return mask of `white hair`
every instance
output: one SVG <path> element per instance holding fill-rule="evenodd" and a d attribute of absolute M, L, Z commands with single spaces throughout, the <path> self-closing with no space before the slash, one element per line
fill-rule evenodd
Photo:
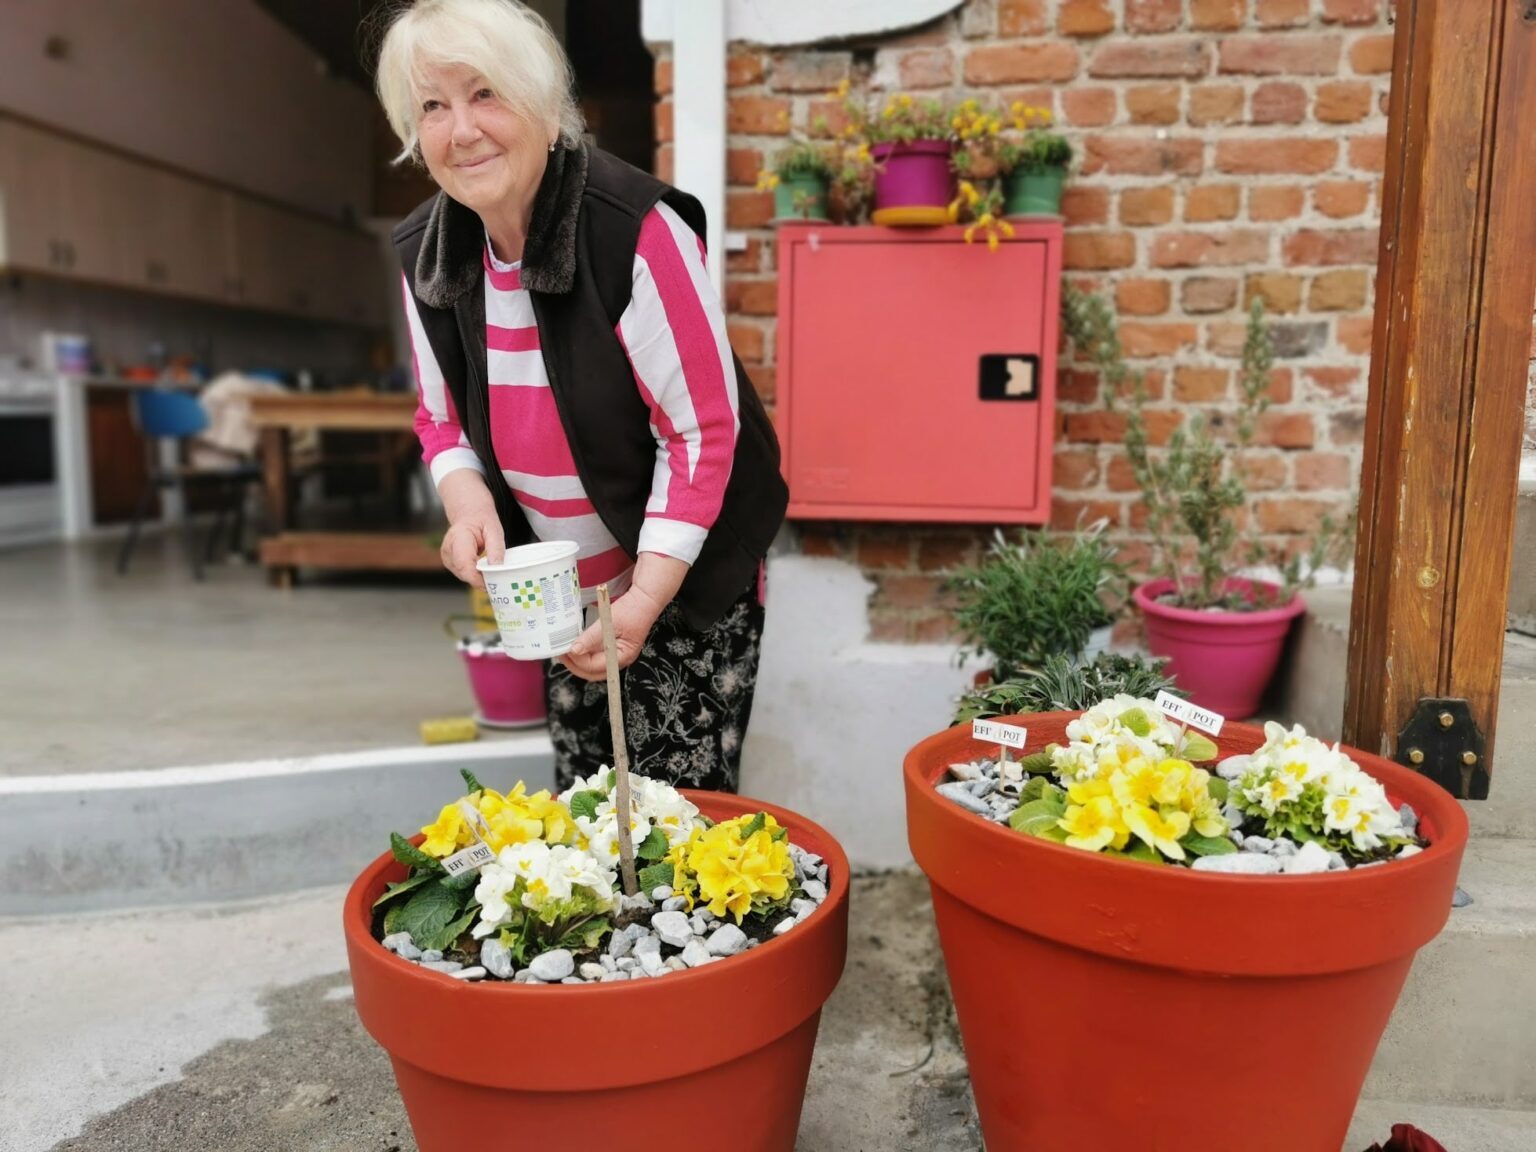
<path fill-rule="evenodd" d="M 517 0 L 418 0 L 390 18 L 378 55 L 376 90 L 390 125 L 404 146 L 395 163 L 417 155 L 419 117 L 427 74 L 432 68 L 455 64 L 467 66 L 484 78 L 500 100 L 532 122 L 555 129 L 568 146 L 580 142 L 585 122 L 575 99 L 571 66 L 560 44 L 545 19 Z"/>

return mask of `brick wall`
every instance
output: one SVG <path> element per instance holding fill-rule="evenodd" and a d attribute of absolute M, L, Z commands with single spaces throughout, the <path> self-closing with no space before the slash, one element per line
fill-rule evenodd
<path fill-rule="evenodd" d="M 1384 0 L 969 0 L 960 11 L 915 31 L 866 41 L 790 50 L 734 44 L 729 64 L 728 228 L 748 233 L 747 250 L 729 255 L 726 292 L 731 338 L 765 401 L 773 402 L 776 286 L 770 196 L 751 187 L 765 155 L 781 144 L 788 123 L 807 131 L 819 115 L 838 119 L 834 89 L 846 77 L 869 88 L 1024 101 L 1051 108 L 1080 155 L 1065 201 L 1067 274 L 1079 284 L 1113 293 L 1127 353 L 1146 370 L 1161 414 L 1150 421 L 1165 435 L 1185 411 L 1231 401 L 1247 303 L 1261 295 L 1269 311 L 1277 358 L 1260 455 L 1249 479 L 1260 527 L 1276 543 L 1293 544 L 1327 512 L 1347 508 L 1358 483 L 1393 36 Z M 991 528 L 802 523 L 803 550 L 855 560 L 877 581 L 871 628 L 876 639 L 941 640 L 950 628 L 936 593 L 944 568 L 976 559 Z M 1121 423 L 1101 409 L 1095 379 L 1067 365 L 1061 377 L 1053 523 L 1070 527 L 1081 514 L 1110 517 L 1134 562 L 1146 555 L 1134 485 L 1120 450 Z M 659 172 L 671 173 L 670 60 L 657 65 Z"/>

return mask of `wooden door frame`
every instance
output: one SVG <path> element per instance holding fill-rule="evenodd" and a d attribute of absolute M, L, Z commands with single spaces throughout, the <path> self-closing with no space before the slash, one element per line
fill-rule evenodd
<path fill-rule="evenodd" d="M 1348 743 L 1416 765 L 1467 799 L 1487 796 L 1499 692 L 1536 277 L 1536 0 L 1398 0 L 1377 292 L 1366 425 L 1344 732 Z M 1400 733 L 1424 701 L 1464 700 L 1483 745 L 1457 744 L 1453 758 L 1421 760 Z M 1449 730 L 1461 723 L 1446 705 L 1431 703 L 1432 717 Z"/>

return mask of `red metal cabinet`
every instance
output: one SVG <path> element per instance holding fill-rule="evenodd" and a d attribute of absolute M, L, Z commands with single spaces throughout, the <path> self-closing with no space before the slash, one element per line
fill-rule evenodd
<path fill-rule="evenodd" d="M 796 224 L 781 226 L 778 238 L 777 421 L 792 518 L 1043 523 L 1049 518 L 1063 224 L 1049 219 L 1015 223 L 1016 235 L 993 252 L 982 242 L 965 245 L 960 227 L 921 230 Z"/>

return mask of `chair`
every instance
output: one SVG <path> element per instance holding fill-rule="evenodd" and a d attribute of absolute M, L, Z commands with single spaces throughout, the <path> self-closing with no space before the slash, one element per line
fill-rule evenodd
<path fill-rule="evenodd" d="M 131 525 L 117 560 L 117 573 L 125 574 L 152 497 L 162 489 L 175 489 L 182 495 L 184 535 L 195 580 L 204 579 L 204 563 L 212 560 L 229 510 L 234 512 L 232 542 L 238 547 L 243 534 L 245 484 L 261 481 L 260 467 L 243 456 L 197 438 L 209 425 L 209 417 L 195 395 L 182 391 L 146 387 L 133 395 L 133 419 L 145 439 L 149 465 L 148 482 L 135 509 Z M 216 518 L 206 545 L 206 558 L 199 553 L 187 506 L 188 493 L 199 488 L 213 488 L 218 500 Z M 211 452 L 228 459 L 228 464 L 209 467 L 185 463 L 186 444 L 194 442 L 204 454 Z M 177 464 L 167 467 L 162 464 L 161 443 L 175 442 Z"/>

